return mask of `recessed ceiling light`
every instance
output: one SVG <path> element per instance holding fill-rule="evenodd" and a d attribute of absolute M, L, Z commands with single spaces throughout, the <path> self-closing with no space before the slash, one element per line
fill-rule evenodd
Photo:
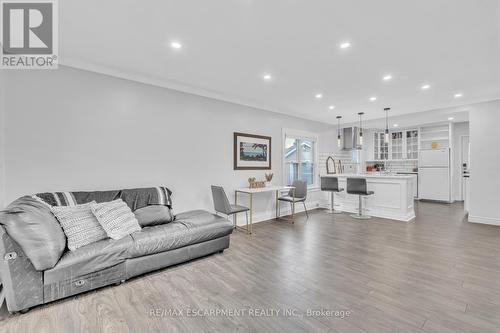
<path fill-rule="evenodd" d="M 335 109 L 335 106 L 331 105 L 332 106 L 329 106 L 330 111 L 331 110 Z"/>
<path fill-rule="evenodd" d="M 370 101 L 376 101 L 377 99 L 377 97 L 373 96 L 374 97 L 370 97 Z"/>
<path fill-rule="evenodd" d="M 461 93 L 456 93 L 455 95 L 454 93 L 454 98 L 459 98 L 463 96 L 463 94 Z"/>
<path fill-rule="evenodd" d="M 455 119 L 453 118 L 455 117 L 449 117 L 448 120 L 450 120 L 450 121 Z"/>
<path fill-rule="evenodd" d="M 320 93 L 317 93 L 315 96 L 316 99 L 320 99 L 324 96 Z"/>
<path fill-rule="evenodd" d="M 263 77 L 264 80 L 269 81 L 273 78 L 272 77 L 270 74 L 264 74 Z"/>
<path fill-rule="evenodd" d="M 383 78 L 384 81 L 388 81 L 392 79 L 392 75 L 388 74 L 389 75 L 385 75 Z"/>
<path fill-rule="evenodd" d="M 430 85 L 428 84 L 426 84 L 421 87 L 422 90 L 426 90 L 430 88 Z"/>
<path fill-rule="evenodd" d="M 396 124 L 393 124 L 393 127 L 398 127 L 400 125 Z"/>
<path fill-rule="evenodd" d="M 349 48 L 351 46 L 350 42 L 344 42 L 340 44 L 340 48 L 343 49 Z"/>
<path fill-rule="evenodd" d="M 172 41 L 170 45 L 171 45 L 171 47 L 175 49 L 179 49 L 182 48 L 182 44 L 180 44 L 180 43 L 176 41 Z"/>

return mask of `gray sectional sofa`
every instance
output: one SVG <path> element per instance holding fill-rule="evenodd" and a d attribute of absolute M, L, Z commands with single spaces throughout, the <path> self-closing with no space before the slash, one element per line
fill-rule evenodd
<path fill-rule="evenodd" d="M 64 234 L 46 202 L 39 200 L 44 195 L 22 197 L 15 201 L 0 213 L 0 275 L 6 295 L 7 308 L 10 312 L 25 311 L 32 307 L 108 285 L 121 283 L 132 277 L 214 253 L 220 252 L 229 247 L 230 237 L 234 226 L 228 220 L 205 211 L 197 210 L 178 214 L 172 222 L 143 228 L 120 240 L 106 239 L 69 251 L 66 247 Z M 74 205 L 95 201 L 100 202 L 120 198 L 125 201 L 133 211 L 144 206 L 155 200 L 151 194 L 151 188 L 143 189 L 91 192 L 65 192 L 66 196 L 71 196 Z M 171 208 L 170 191 L 167 190 L 168 200 L 164 203 Z M 59 193 L 61 200 L 57 200 L 58 204 L 64 203 L 64 197 Z"/>

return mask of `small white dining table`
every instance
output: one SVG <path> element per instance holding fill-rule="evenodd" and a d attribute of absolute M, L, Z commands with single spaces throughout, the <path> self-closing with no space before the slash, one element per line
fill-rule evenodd
<path fill-rule="evenodd" d="M 288 191 L 292 190 L 292 196 L 294 200 L 295 198 L 295 187 L 291 186 L 268 186 L 260 188 L 251 188 L 247 187 L 241 188 L 235 190 L 235 204 L 238 204 L 238 193 L 240 193 L 248 195 L 249 201 L 249 214 L 250 216 L 246 228 L 241 227 L 237 225 L 236 215 L 234 215 L 235 224 L 236 228 L 245 231 L 249 234 L 253 233 L 252 232 L 253 218 L 253 195 L 256 194 L 270 192 L 275 192 L 275 203 L 276 219 L 279 218 L 279 200 L 278 200 L 280 192 L 284 191 Z M 293 224 L 294 222 L 295 200 L 292 201 L 292 215 L 291 220 Z"/>

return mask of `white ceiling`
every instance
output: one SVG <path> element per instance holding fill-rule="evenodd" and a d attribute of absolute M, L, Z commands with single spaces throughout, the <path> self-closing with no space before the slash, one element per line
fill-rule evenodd
<path fill-rule="evenodd" d="M 357 0 L 343 1 L 321 0 L 197 0 L 154 0 L 149 1 L 125 0 L 59 1 L 60 21 L 60 59 L 62 64 L 100 72 L 324 122 L 336 123 L 335 115 L 343 115 L 346 122 L 357 119 L 356 112 L 365 111 L 367 120 L 384 117 L 383 108 L 390 105 L 393 115 L 403 114 L 500 98 L 500 0 L 426 0 L 412 1 L 390 0 Z M 169 45 L 173 39 L 183 44 L 182 50 L 174 50 Z M 339 43 L 350 40 L 352 47 L 340 50 Z M 266 83 L 262 78 L 263 73 L 271 73 L 274 79 Z M 381 77 L 387 73 L 393 74 L 391 82 L 383 82 Z M 425 92 L 419 88 L 426 82 L 432 87 Z M 319 101 L 313 97 L 319 91 L 325 97 Z M 452 96 L 459 91 L 464 96 L 458 100 Z M 370 96 L 377 96 L 377 101 L 369 102 Z M 328 105 L 335 105 L 337 109 L 330 111 Z"/>

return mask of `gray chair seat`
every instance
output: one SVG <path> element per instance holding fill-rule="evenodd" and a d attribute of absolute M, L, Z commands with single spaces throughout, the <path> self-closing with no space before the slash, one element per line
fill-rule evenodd
<path fill-rule="evenodd" d="M 365 196 L 374 194 L 374 191 L 354 191 L 352 190 L 347 193 L 351 194 Z"/>
<path fill-rule="evenodd" d="M 230 205 L 231 210 L 230 214 L 227 215 L 238 213 L 241 212 L 249 211 L 249 208 L 244 206 L 233 204 Z"/>
<path fill-rule="evenodd" d="M 48 285 L 59 281 L 63 281 L 76 278 L 87 274 L 108 268 L 123 262 L 130 257 L 128 251 L 133 245 L 132 237 L 130 235 L 118 240 L 106 239 L 81 247 L 73 251 L 67 251 L 53 268 L 44 271 L 44 284 Z"/>
<path fill-rule="evenodd" d="M 295 199 L 295 202 L 302 202 L 306 200 L 306 198 L 305 197 L 299 198 L 287 195 L 288 196 L 283 196 L 278 198 L 278 200 L 283 201 L 289 202 L 293 202 Z"/>
<path fill-rule="evenodd" d="M 226 219 L 202 210 L 197 210 L 178 214 L 173 222 L 165 224 L 143 228 L 140 232 L 136 232 L 132 234 L 133 244 L 129 251 L 130 256 L 133 258 L 158 253 L 222 237 L 230 234 L 233 229 L 232 223 Z"/>

